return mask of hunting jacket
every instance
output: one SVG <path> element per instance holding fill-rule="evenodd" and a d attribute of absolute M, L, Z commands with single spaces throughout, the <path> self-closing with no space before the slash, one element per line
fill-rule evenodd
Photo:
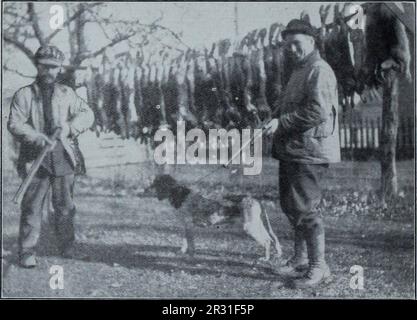
<path fill-rule="evenodd" d="M 36 81 L 31 84 L 22 88 L 17 91 L 12 99 L 7 127 L 11 134 L 21 143 L 19 156 L 17 165 L 18 169 L 25 168 L 27 164 L 36 159 L 42 148 L 36 147 L 33 142 L 38 132 L 44 133 L 44 122 L 42 97 L 39 86 Z M 76 146 L 74 144 L 74 139 L 92 126 L 94 119 L 94 115 L 91 109 L 87 105 L 70 87 L 60 84 L 55 84 L 55 88 L 51 100 L 54 123 L 55 127 L 62 127 L 64 123 L 67 123 L 70 129 L 70 136 L 63 139 L 62 143 L 65 150 L 69 156 L 72 164 L 75 168 L 77 164 Z"/>
<path fill-rule="evenodd" d="M 272 152 L 274 158 L 279 160 L 309 164 L 319 164 L 340 162 L 340 151 L 338 125 L 338 98 L 336 77 L 332 69 L 320 56 L 317 49 L 295 68 L 286 87 L 283 102 L 278 111 L 278 129 L 274 132 Z"/>

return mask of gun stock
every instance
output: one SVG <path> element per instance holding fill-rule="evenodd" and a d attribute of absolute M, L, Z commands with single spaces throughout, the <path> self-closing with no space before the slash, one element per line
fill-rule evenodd
<path fill-rule="evenodd" d="M 57 128 L 53 134 L 51 138 L 53 144 L 45 146 L 32 165 L 27 175 L 19 187 L 16 193 L 13 198 L 13 202 L 20 205 L 24 195 L 28 187 L 39 169 L 39 168 L 48 152 L 52 151 L 56 144 L 56 140 L 59 136 L 61 132 L 62 128 Z"/>

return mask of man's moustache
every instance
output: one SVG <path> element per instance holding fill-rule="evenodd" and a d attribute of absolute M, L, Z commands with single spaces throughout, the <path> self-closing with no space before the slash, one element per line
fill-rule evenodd
<path fill-rule="evenodd" d="M 55 77 L 48 75 L 44 75 L 39 78 L 42 78 L 40 79 L 44 81 L 47 80 L 55 80 Z"/>

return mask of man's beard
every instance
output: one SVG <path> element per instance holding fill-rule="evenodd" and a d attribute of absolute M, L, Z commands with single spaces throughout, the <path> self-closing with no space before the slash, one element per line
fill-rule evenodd
<path fill-rule="evenodd" d="M 56 82 L 56 77 L 55 77 L 48 75 L 43 75 L 39 76 L 39 79 L 41 83 L 47 85 L 51 85 Z"/>

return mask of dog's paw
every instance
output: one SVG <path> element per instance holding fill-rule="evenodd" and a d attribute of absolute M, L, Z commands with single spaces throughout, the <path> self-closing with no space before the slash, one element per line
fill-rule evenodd
<path fill-rule="evenodd" d="M 189 245 L 189 243 L 186 238 L 183 238 L 182 243 L 182 245 L 180 251 L 182 254 L 186 254 L 191 249 Z"/>
<path fill-rule="evenodd" d="M 181 251 L 183 250 L 178 250 L 176 254 L 177 257 L 187 262 L 193 262 L 195 260 L 194 251 L 187 250 L 186 252 Z"/>
<path fill-rule="evenodd" d="M 186 248 L 184 249 L 183 247 L 179 249 L 176 253 L 177 255 L 184 256 L 194 256 L 194 250 L 189 249 L 191 248 Z"/>
<path fill-rule="evenodd" d="M 176 254 L 182 256 L 189 255 L 189 251 L 188 249 L 184 250 L 182 247 L 181 249 L 177 250 Z"/>

